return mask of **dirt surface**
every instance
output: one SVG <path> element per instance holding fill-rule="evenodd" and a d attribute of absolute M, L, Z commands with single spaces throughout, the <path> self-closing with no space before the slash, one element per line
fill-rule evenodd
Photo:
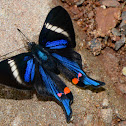
<path fill-rule="evenodd" d="M 67 85 L 71 90 L 74 96 L 74 101 L 72 105 L 73 114 L 73 118 L 71 123 L 67 124 L 65 118 L 62 108 L 54 101 L 50 101 L 38 100 L 34 92 L 24 91 L 20 91 L 2 86 L 0 88 L 0 125 L 3 126 L 11 125 L 12 126 L 45 126 L 47 125 L 52 126 L 56 125 L 71 126 L 107 126 L 111 125 L 113 126 L 118 125 L 122 126 L 126 124 L 126 77 L 122 71 L 123 68 L 126 67 L 126 47 L 125 43 L 116 51 L 119 40 L 120 40 L 122 45 L 122 38 L 125 38 L 125 29 L 126 28 L 121 27 L 125 25 L 125 15 L 121 19 L 122 12 L 126 10 L 124 5 L 123 10 L 124 1 L 118 0 L 112 0 L 113 4 L 110 4 L 106 0 L 100 1 L 88 0 L 62 0 L 62 2 L 58 0 L 54 1 L 49 0 L 45 1 L 45 0 L 38 1 L 30 0 L 24 1 L 10 0 L 12 1 L 1 0 L 0 3 L 0 54 L 1 56 L 10 52 L 15 51 L 3 58 L 5 58 L 26 51 L 26 49 L 24 48 L 14 52 L 24 45 L 23 41 L 21 36 L 17 30 L 17 28 L 21 29 L 30 40 L 37 42 L 37 38 L 41 29 L 48 12 L 53 7 L 60 5 L 67 9 L 73 20 L 76 36 L 77 45 L 76 50 L 82 55 L 83 67 L 84 71 L 91 77 L 98 80 L 104 81 L 106 84 L 104 88 L 98 89 L 81 89 L 76 87 L 63 78 L 62 79 Z M 116 8 L 120 13 L 115 13 L 114 18 L 113 16 L 114 24 L 110 25 L 111 23 L 106 26 L 103 22 L 98 28 L 99 20 L 99 16 L 97 10 L 101 8 L 105 8 L 114 13 L 111 9 Z M 118 36 L 117 32 L 112 32 L 112 28 L 116 28 L 122 34 Z M 103 34 L 99 34 L 99 27 L 104 29 L 101 30 Z M 108 13 L 103 10 L 102 13 Z M 97 41 L 93 40 L 94 38 L 99 40 Z M 123 32 L 119 30 L 123 28 Z M 112 5 L 115 7 L 110 7 Z M 93 56 L 96 54 L 97 56 Z M 88 48 L 89 50 L 85 49 Z"/>

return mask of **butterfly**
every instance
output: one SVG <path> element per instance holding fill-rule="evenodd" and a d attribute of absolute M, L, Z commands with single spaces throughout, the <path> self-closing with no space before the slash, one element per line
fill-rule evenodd
<path fill-rule="evenodd" d="M 0 83 L 4 85 L 12 87 L 17 89 L 28 90 L 33 90 L 35 89 L 38 94 L 42 96 L 47 96 L 53 98 L 59 102 L 62 105 L 65 112 L 66 117 L 66 121 L 69 122 L 72 116 L 72 112 L 71 105 L 73 101 L 73 97 L 72 93 L 68 87 L 66 85 L 60 78 L 58 75 L 61 73 L 62 74 L 71 82 L 79 87 L 84 87 L 90 85 L 88 86 L 99 87 L 105 85 L 105 83 L 103 82 L 97 81 L 92 79 L 88 77 L 82 69 L 82 62 L 80 54 L 73 50 L 76 45 L 75 38 L 75 33 L 74 31 L 72 22 L 70 17 L 66 10 L 60 6 L 57 6 L 50 11 L 46 19 L 42 29 L 39 36 L 39 43 L 38 45 L 33 42 L 28 42 L 27 44 L 30 51 L 26 53 L 22 53 L 12 57 L 0 62 Z"/>

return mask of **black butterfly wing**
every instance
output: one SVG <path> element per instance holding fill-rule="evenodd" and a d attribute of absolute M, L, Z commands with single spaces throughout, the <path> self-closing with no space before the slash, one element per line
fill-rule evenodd
<path fill-rule="evenodd" d="M 23 53 L 5 60 L 1 62 L 0 63 L 0 83 L 7 86 L 13 87 L 19 89 L 31 89 L 35 88 L 36 90 L 40 95 L 53 97 L 54 98 L 59 101 L 60 105 L 61 103 L 63 107 L 64 108 L 66 117 L 68 122 L 70 121 L 72 114 L 71 106 L 70 106 L 73 100 L 73 96 L 71 92 L 67 86 L 61 81 L 59 77 L 50 71 L 46 72 L 45 72 L 43 68 L 31 53 Z"/>
<path fill-rule="evenodd" d="M 57 60 L 57 66 L 58 68 L 66 77 L 67 78 L 74 84 L 80 87 L 91 86 L 97 87 L 105 85 L 105 84 L 106 83 L 102 82 L 92 79 L 86 75 L 84 71 L 82 70 L 81 65 L 80 66 L 78 60 L 75 59 L 75 60 L 70 59 L 68 56 L 62 56 L 62 54 L 59 55 L 58 53 L 52 53 L 52 57 L 53 55 Z M 79 60 L 79 55 L 77 55 L 77 56 Z"/>
<path fill-rule="evenodd" d="M 69 48 L 74 48 L 76 45 L 75 39 L 75 35 L 72 22 L 70 17 L 66 10 L 60 6 L 56 6 L 58 7 L 53 8 L 49 13 L 46 19 L 40 34 L 39 39 L 39 44 L 43 46 L 44 47 L 50 48 L 53 49 L 60 49 L 68 47 Z"/>
<path fill-rule="evenodd" d="M 34 86 L 36 90 L 40 95 L 45 96 L 49 96 L 54 98 L 59 101 L 59 102 L 62 106 L 64 109 L 67 121 L 68 122 L 69 122 L 72 116 L 71 103 L 73 101 L 73 97 L 72 94 L 67 86 L 60 80 L 58 76 L 51 72 L 47 72 L 46 69 L 45 71 L 41 65 L 39 65 L 36 72 L 37 72 L 36 76 L 35 77 L 35 81 Z"/>
<path fill-rule="evenodd" d="M 1 62 L 0 63 L 0 83 L 4 85 L 19 89 L 30 89 L 32 88 L 32 84 L 34 79 L 35 69 L 35 63 L 33 58 L 31 54 L 32 53 L 23 53 L 21 54 L 20 54 L 5 60 Z"/>
<path fill-rule="evenodd" d="M 67 14 L 66 10 L 59 6 L 54 8 L 53 8 L 48 15 L 43 28 L 40 34 L 40 40 L 39 38 L 40 45 L 41 45 L 45 48 L 49 48 L 49 52 L 51 53 L 53 57 L 55 57 L 57 61 L 57 65 L 60 71 L 71 81 L 75 84 L 81 87 L 85 87 L 85 85 L 89 85 L 97 87 L 104 85 L 104 82 L 97 81 L 90 78 L 86 75 L 82 69 L 81 60 L 82 62 L 80 55 L 74 51 L 70 51 L 72 50 L 71 48 L 75 47 L 75 36 L 71 20 L 68 13 Z M 66 15 L 66 18 L 64 18 L 65 16 L 63 15 Z M 58 32 L 61 31 L 63 32 Z M 67 48 L 68 47 L 70 48 Z"/>

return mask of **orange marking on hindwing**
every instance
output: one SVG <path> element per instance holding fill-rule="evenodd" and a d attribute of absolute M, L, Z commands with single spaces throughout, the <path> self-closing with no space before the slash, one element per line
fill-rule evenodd
<path fill-rule="evenodd" d="M 78 78 L 73 78 L 72 81 L 73 84 L 77 84 L 78 82 Z"/>
<path fill-rule="evenodd" d="M 65 95 L 71 92 L 69 88 L 67 87 L 64 88 L 64 93 Z"/>
<path fill-rule="evenodd" d="M 78 73 L 78 78 L 73 78 L 72 81 L 73 84 L 78 84 L 80 76 L 81 78 L 82 76 L 82 74 L 80 73 Z"/>

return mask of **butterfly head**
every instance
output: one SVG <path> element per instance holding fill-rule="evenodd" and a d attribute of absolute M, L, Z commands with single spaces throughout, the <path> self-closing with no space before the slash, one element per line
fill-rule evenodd
<path fill-rule="evenodd" d="M 28 48 L 28 50 L 32 50 L 33 46 L 34 48 L 36 44 L 35 43 L 35 42 L 27 42 Z"/>

